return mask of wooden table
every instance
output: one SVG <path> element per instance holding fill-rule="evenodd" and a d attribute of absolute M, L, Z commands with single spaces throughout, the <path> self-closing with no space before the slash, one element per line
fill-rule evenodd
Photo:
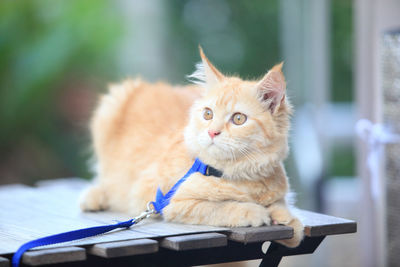
<path fill-rule="evenodd" d="M 264 242 L 292 237 L 292 228 L 285 226 L 273 226 L 238 228 L 228 228 L 168 223 L 155 219 L 148 219 L 126 230 L 120 230 L 99 236 L 61 244 L 43 247 L 25 253 L 22 260 L 23 265 L 35 266 L 49 264 L 61 266 L 186 266 L 258 259 L 263 259 L 260 266 L 277 266 L 283 256 L 313 253 L 326 236 L 356 232 L 356 222 L 303 210 L 295 210 L 296 215 L 301 219 L 305 226 L 305 239 L 298 248 L 289 249 L 272 241 L 265 254 L 261 248 Z M 127 220 L 130 216 L 109 212 L 81 213 L 78 207 L 78 197 L 83 188 L 89 185 L 87 181 L 75 178 L 39 182 L 36 187 L 21 185 L 9 185 L 0 187 L 0 267 L 9 266 L 12 255 L 20 245 L 30 240 L 49 235 L 81 228 L 113 223 L 116 220 Z"/>

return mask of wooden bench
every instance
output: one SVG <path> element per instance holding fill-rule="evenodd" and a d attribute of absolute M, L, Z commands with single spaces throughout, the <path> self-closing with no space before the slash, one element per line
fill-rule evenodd
<path fill-rule="evenodd" d="M 356 222 L 303 210 L 295 210 L 296 215 L 301 219 L 305 226 L 305 239 L 298 248 L 290 249 L 272 242 L 265 253 L 261 249 L 264 242 L 288 238 L 293 234 L 292 228 L 285 226 L 271 226 L 239 228 L 228 228 L 167 223 L 157 219 L 148 219 L 128 229 L 115 231 L 110 233 L 77 241 L 38 248 L 24 254 L 22 261 L 23 265 L 36 266 L 50 264 L 58 266 L 126 266 L 174 266 L 187 266 L 247 260 L 263 259 L 260 266 L 277 266 L 283 256 L 313 253 L 326 236 L 356 232 Z M 9 266 L 11 257 L 20 245 L 30 240 L 49 235 L 81 228 L 112 223 L 116 220 L 126 220 L 130 218 L 126 215 L 109 212 L 81 213 L 78 206 L 78 197 L 83 188 L 89 185 L 87 181 L 75 178 L 39 182 L 36 187 L 21 185 L 8 185 L 0 187 L 0 267 Z"/>

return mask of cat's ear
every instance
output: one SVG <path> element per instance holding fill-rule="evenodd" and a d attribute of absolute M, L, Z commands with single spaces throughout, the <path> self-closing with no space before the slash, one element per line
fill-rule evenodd
<path fill-rule="evenodd" d="M 199 46 L 199 50 L 203 65 L 204 69 L 204 72 L 206 83 L 210 85 L 213 85 L 221 81 L 224 77 L 222 73 L 214 66 L 212 64 L 205 55 L 201 46 Z"/>
<path fill-rule="evenodd" d="M 191 82 L 204 86 L 212 87 L 219 82 L 224 78 L 224 75 L 214 66 L 212 64 L 205 55 L 201 47 L 202 46 L 199 46 L 199 50 L 202 61 L 202 62 L 196 65 L 196 71 L 192 74 L 187 76 L 187 77 Z"/>
<path fill-rule="evenodd" d="M 268 109 L 273 113 L 278 109 L 281 103 L 285 98 L 286 84 L 284 75 L 282 71 L 283 62 L 276 65 L 270 70 L 268 72 L 261 80 L 257 85 L 257 94 L 260 100 L 266 109 Z"/>
<path fill-rule="evenodd" d="M 202 61 L 202 66 L 200 66 L 199 70 L 203 72 L 202 75 L 203 73 L 204 82 L 208 85 L 212 86 L 216 84 L 221 81 L 224 77 L 224 75 L 214 66 L 212 64 L 205 55 L 201 46 L 199 46 L 199 50 Z"/>

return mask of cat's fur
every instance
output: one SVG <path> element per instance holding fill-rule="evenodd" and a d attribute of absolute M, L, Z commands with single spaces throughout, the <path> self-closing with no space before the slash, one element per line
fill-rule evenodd
<path fill-rule="evenodd" d="M 294 238 L 280 241 L 290 247 L 297 246 L 303 237 L 303 227 L 300 221 L 289 212 L 285 199 L 289 186 L 282 162 L 288 152 L 287 140 L 289 127 L 289 118 L 292 110 L 285 93 L 286 86 L 281 64 L 274 66 L 260 81 L 244 81 L 237 77 L 226 77 L 213 66 L 200 49 L 203 65 L 190 78 L 196 80 L 198 84 L 184 87 L 174 87 L 163 83 L 149 84 L 139 79 L 126 81 L 121 84 L 111 86 L 110 92 L 102 97 L 91 124 L 94 148 L 98 163 L 97 168 L 98 176 L 93 186 L 83 195 L 81 206 L 83 210 L 93 210 L 110 209 L 136 215 L 144 210 L 148 202 L 154 200 L 157 187 L 166 193 L 182 175 L 193 165 L 194 157 L 199 157 L 204 163 L 223 171 L 223 178 L 218 178 L 197 173 L 191 175 L 180 187 L 162 214 L 165 220 L 185 223 L 235 227 L 240 226 L 257 226 L 274 223 L 289 225 L 294 228 Z M 247 115 L 247 121 L 242 125 L 233 124 L 231 118 L 236 111 Z M 203 111 L 206 106 L 213 111 L 213 119 L 207 121 L 203 117 Z M 209 130 L 222 132 L 212 139 L 208 134 Z"/>

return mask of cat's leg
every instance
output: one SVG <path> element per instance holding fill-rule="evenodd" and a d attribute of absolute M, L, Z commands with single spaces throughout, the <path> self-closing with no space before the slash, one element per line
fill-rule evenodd
<path fill-rule="evenodd" d="M 172 198 L 170 204 L 164 208 L 163 215 L 166 220 L 192 224 L 201 224 L 219 226 L 235 227 L 244 226 L 259 226 L 265 224 L 270 225 L 270 216 L 268 210 L 264 206 L 254 203 L 252 198 L 243 190 L 233 184 L 218 178 L 205 176 L 199 173 L 195 173 L 188 178 L 180 187 Z"/>
<path fill-rule="evenodd" d="M 270 225 L 270 218 L 268 210 L 264 206 L 249 202 L 225 201 L 220 201 L 220 202 L 186 198 L 182 198 L 179 196 L 173 198 L 168 206 L 164 208 L 163 213 L 164 220 L 192 224 L 199 224 L 228 227 L 253 226 Z"/>
<path fill-rule="evenodd" d="M 242 202 L 256 202 L 254 198 L 251 196 L 246 187 L 241 187 L 240 184 L 235 184 L 230 182 L 223 179 L 210 176 L 205 176 L 199 173 L 194 173 L 182 184 L 178 190 L 177 194 L 183 194 L 189 197 L 211 201 L 219 201 L 232 200 Z"/>
<path fill-rule="evenodd" d="M 199 173 L 193 173 L 181 187 L 186 193 L 190 193 L 194 196 L 198 197 L 202 197 L 207 200 L 214 201 L 218 201 L 233 200 L 241 202 L 253 202 L 263 206 L 268 206 L 285 197 L 286 193 L 286 187 L 278 188 L 272 185 L 266 190 L 259 190 L 265 186 L 263 183 L 244 181 L 246 182 L 233 182 L 223 179 L 210 176 L 205 176 Z"/>
<path fill-rule="evenodd" d="M 304 233 L 304 229 L 303 225 L 299 219 L 292 215 L 284 199 L 282 199 L 272 204 L 268 208 L 272 220 L 272 224 L 279 224 L 286 225 L 292 227 L 294 231 L 292 239 L 281 240 L 276 241 L 288 247 L 297 247 L 303 239 Z"/>
<path fill-rule="evenodd" d="M 81 195 L 80 198 L 80 207 L 82 211 L 92 211 L 105 210 L 109 208 L 108 201 L 106 193 L 106 188 L 100 183 L 96 182 L 85 190 Z"/>

